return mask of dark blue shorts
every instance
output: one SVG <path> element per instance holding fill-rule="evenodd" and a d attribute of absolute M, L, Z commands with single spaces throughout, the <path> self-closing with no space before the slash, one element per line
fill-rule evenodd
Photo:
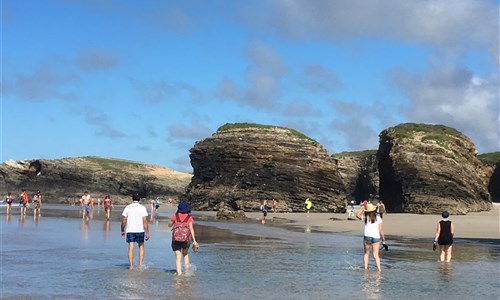
<path fill-rule="evenodd" d="M 128 243 L 135 242 L 141 244 L 139 243 L 144 243 L 145 235 L 145 233 L 143 232 L 139 233 L 127 233 L 126 236 L 126 242 Z"/>

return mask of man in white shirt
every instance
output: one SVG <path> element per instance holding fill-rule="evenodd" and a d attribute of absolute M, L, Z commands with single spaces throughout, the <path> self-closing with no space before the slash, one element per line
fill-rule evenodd
<path fill-rule="evenodd" d="M 149 234 L 147 218 L 148 214 L 146 208 L 139 203 L 140 197 L 138 193 L 134 193 L 132 197 L 133 203 L 126 206 L 122 214 L 121 231 L 122 238 L 126 236 L 126 241 L 128 244 L 128 253 L 129 269 L 134 269 L 133 258 L 134 243 L 137 243 L 139 248 L 139 268 L 143 268 L 144 250 L 144 240 L 149 240 Z"/>

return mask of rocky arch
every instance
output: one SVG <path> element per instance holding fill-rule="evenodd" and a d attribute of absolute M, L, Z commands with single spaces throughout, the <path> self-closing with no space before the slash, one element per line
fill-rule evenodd
<path fill-rule="evenodd" d="M 366 199 L 372 199 L 377 192 L 377 190 L 373 183 L 373 179 L 371 177 L 370 172 L 366 171 L 362 171 L 357 178 L 355 188 L 352 195 L 356 204 L 360 203 Z"/>
<path fill-rule="evenodd" d="M 403 193 L 402 183 L 396 177 L 393 166 L 393 162 L 389 154 L 392 147 L 392 143 L 388 141 L 385 141 L 380 143 L 377 155 L 378 160 L 379 180 L 380 178 L 379 187 L 379 197 L 383 200 L 387 210 L 396 212 L 404 210 L 405 196 Z"/>
<path fill-rule="evenodd" d="M 488 186 L 488 191 L 490 195 L 492 201 L 495 202 L 499 203 L 500 201 L 500 162 L 498 163 L 497 163 L 492 175 L 491 175 Z"/>

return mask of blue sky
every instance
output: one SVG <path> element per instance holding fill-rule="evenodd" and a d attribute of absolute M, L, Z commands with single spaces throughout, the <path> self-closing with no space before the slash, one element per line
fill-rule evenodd
<path fill-rule="evenodd" d="M 455 128 L 471 138 L 480 153 L 500 151 L 499 40 L 499 2 L 484 0 L 373 1 L 307 0 L 198 1 L 30 0 L 1 0 L 1 160 L 48 159 L 81 156 L 101 156 L 153 163 L 180 171 L 192 171 L 188 154 L 195 142 L 211 136 L 224 123 L 248 122 L 291 127 L 320 142 L 331 153 L 378 148 L 378 135 L 383 129 L 405 122 L 441 124 Z"/>

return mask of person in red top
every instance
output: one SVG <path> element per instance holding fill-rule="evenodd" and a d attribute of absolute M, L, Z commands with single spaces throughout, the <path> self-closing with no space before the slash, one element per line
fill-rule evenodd
<path fill-rule="evenodd" d="M 28 195 L 24 189 L 23 189 L 20 195 L 19 194 L 20 199 L 21 211 L 21 215 L 25 215 L 26 213 L 26 208 L 28 204 Z"/>
<path fill-rule="evenodd" d="M 173 226 L 178 222 L 187 223 L 189 230 L 190 236 L 187 241 L 183 242 L 177 241 L 174 238 L 174 233 L 173 233 L 171 246 L 175 254 L 176 264 L 176 271 L 177 275 L 182 275 L 182 269 L 181 262 L 182 256 L 184 259 L 184 265 L 185 271 L 189 266 L 190 262 L 188 252 L 190 244 L 191 239 L 193 243 L 193 250 L 197 251 L 198 247 L 198 243 L 196 241 L 194 229 L 193 224 L 193 219 L 190 213 L 192 208 L 190 204 L 181 200 L 178 205 L 177 212 L 173 215 L 168 223 L 169 228 Z"/>

